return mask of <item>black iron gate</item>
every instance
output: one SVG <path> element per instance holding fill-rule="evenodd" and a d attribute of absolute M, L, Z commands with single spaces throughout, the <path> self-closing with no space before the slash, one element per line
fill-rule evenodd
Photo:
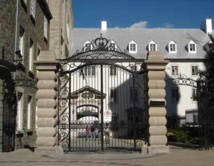
<path fill-rule="evenodd" d="M 214 99 L 214 80 L 212 76 L 210 76 L 210 73 L 206 72 L 201 72 L 200 75 L 199 79 L 197 81 L 198 86 L 197 84 L 198 89 L 197 93 L 198 105 L 198 114 L 199 134 L 199 143 L 200 149 L 208 149 L 214 145 Z"/>
<path fill-rule="evenodd" d="M 137 60 L 132 57 L 126 52 L 121 52 L 118 47 L 116 49 L 109 45 L 109 41 L 101 36 L 101 37 L 94 40 L 91 44 L 93 49 L 85 49 L 66 59 L 60 60 L 61 67 L 58 80 L 59 84 L 58 101 L 58 144 L 62 146 L 65 151 L 79 151 L 83 150 L 94 151 L 115 149 L 122 150 L 141 150 L 141 146 L 146 137 L 147 129 L 147 125 L 146 87 L 145 73 L 142 68 L 142 60 Z"/>
<path fill-rule="evenodd" d="M 15 136 L 16 118 L 16 103 L 15 84 L 11 76 L 10 72 L 4 72 L 6 73 L 2 73 L 3 79 L 2 89 L 3 101 L 2 99 L 3 111 L 3 123 L 2 142 L 2 151 L 5 152 L 13 151 L 15 146 Z"/>

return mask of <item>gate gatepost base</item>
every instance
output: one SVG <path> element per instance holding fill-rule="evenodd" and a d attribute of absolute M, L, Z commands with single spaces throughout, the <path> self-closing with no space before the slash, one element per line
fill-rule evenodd
<path fill-rule="evenodd" d="M 35 148 L 34 153 L 35 154 L 37 155 L 48 156 L 52 157 L 57 156 L 57 157 L 65 155 L 64 154 L 64 152 L 61 146 L 57 146 L 53 147 L 41 147 Z"/>
<path fill-rule="evenodd" d="M 169 153 L 169 146 L 159 145 L 151 145 L 153 146 L 149 146 L 148 149 L 148 153 L 154 153 L 158 154 L 163 153 Z"/>

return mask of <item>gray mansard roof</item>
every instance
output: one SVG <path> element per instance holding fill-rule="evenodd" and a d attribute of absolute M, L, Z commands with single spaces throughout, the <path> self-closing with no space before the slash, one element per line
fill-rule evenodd
<path fill-rule="evenodd" d="M 204 59 L 206 55 L 206 46 L 210 40 L 209 36 L 205 32 L 200 29 L 166 29 L 162 28 L 150 29 L 141 29 L 119 28 L 110 28 L 106 30 L 97 29 L 89 28 L 74 28 L 71 33 L 71 42 L 69 46 L 70 57 L 75 53 L 77 49 L 81 50 L 83 48 L 85 41 L 91 41 L 99 37 L 102 32 L 102 37 L 112 40 L 119 46 L 121 50 L 127 49 L 128 44 L 132 41 L 135 41 L 137 44 L 137 53 L 131 55 L 136 58 L 145 59 L 147 58 L 148 50 L 148 45 L 152 40 L 157 44 L 157 50 L 161 52 L 164 55 L 165 59 Z M 196 43 L 197 47 L 197 53 L 189 53 L 187 49 L 187 45 L 191 40 Z M 169 41 L 174 41 L 177 45 L 177 53 L 169 53 L 167 48 Z"/>

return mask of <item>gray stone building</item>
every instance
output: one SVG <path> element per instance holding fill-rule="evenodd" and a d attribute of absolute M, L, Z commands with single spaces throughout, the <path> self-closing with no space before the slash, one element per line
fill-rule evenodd
<path fill-rule="evenodd" d="M 0 131 L 0 151 L 5 152 L 10 151 L 28 146 L 31 146 L 35 144 L 36 135 L 35 112 L 36 107 L 35 103 L 36 99 L 35 97 L 36 91 L 36 69 L 33 63 L 34 60 L 36 60 L 43 50 L 49 50 L 49 23 L 52 16 L 46 1 L 42 0 L 30 0 L 32 1 L 23 0 L 12 1 L 4 0 L 0 1 L 0 19 L 2 20 L 0 24 L 0 46 L 1 50 L 0 61 Z"/>

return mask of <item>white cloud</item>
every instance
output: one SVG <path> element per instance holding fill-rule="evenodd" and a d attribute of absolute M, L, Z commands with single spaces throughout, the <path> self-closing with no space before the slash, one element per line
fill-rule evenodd
<path fill-rule="evenodd" d="M 147 28 L 148 22 L 146 21 L 141 21 L 136 23 L 135 23 L 128 28 Z"/>
<path fill-rule="evenodd" d="M 163 28 L 174 28 L 174 25 L 173 25 L 169 23 L 164 23 L 163 26 Z"/>

